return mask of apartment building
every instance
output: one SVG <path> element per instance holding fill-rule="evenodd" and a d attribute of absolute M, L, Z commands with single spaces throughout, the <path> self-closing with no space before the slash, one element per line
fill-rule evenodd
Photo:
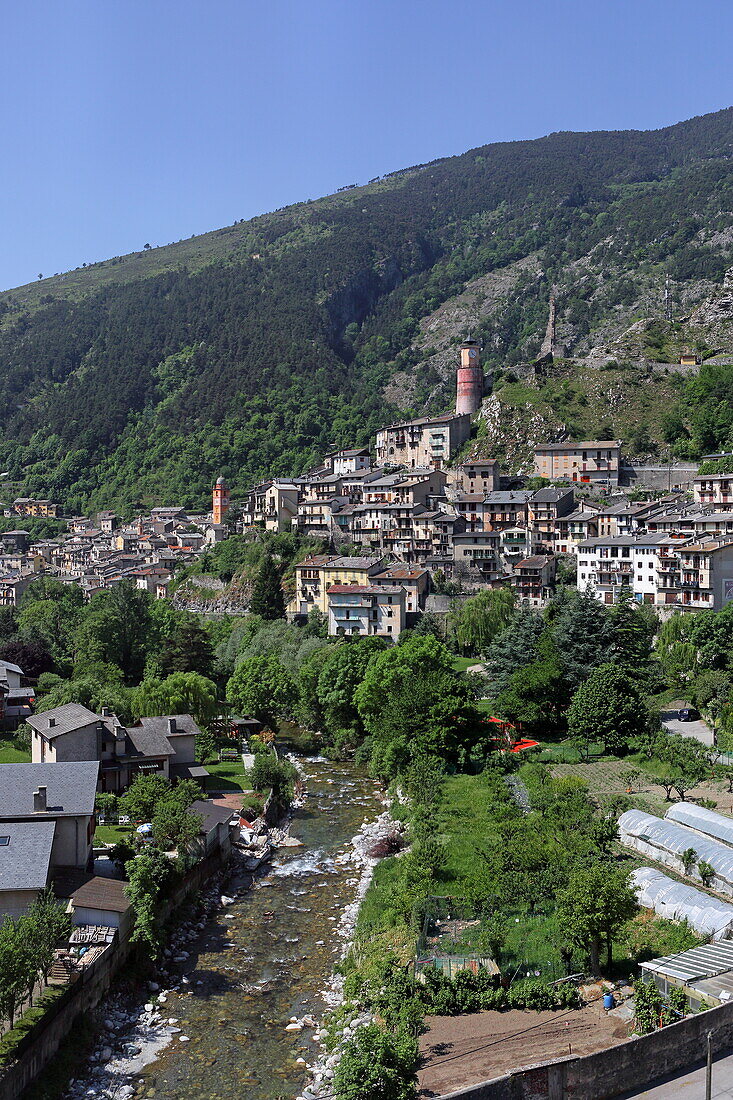
<path fill-rule="evenodd" d="M 453 535 L 453 559 L 451 573 L 457 576 L 475 576 L 484 583 L 492 585 L 498 582 L 504 574 L 504 568 L 500 554 L 500 543 L 501 537 L 500 532 L 478 531 L 467 532 Z"/>
<path fill-rule="evenodd" d="M 510 585 L 515 590 L 518 604 L 525 607 L 543 607 L 551 597 L 554 591 L 555 577 L 555 557 L 551 555 L 536 555 L 520 560 L 516 565 L 513 574 L 510 578 Z"/>
<path fill-rule="evenodd" d="M 393 424 L 377 432 L 376 439 L 376 455 L 378 464 L 384 466 L 429 467 L 440 469 L 446 467 L 452 457 L 470 436 L 471 424 L 470 414 L 450 414 L 440 417 L 419 419 Z"/>
<path fill-rule="evenodd" d="M 331 473 L 341 476 L 352 474 L 359 471 L 368 471 L 371 467 L 371 461 L 369 447 L 338 450 L 327 455 L 324 459 L 324 464 Z"/>
<path fill-rule="evenodd" d="M 575 504 L 574 489 L 549 486 L 541 489 L 532 494 L 528 502 L 528 523 L 538 542 L 547 552 L 555 551 L 558 538 L 557 522 L 559 518 L 569 514 L 574 510 Z"/>
<path fill-rule="evenodd" d="M 659 609 L 690 611 L 707 610 L 718 611 L 733 600 L 733 535 L 678 541 L 671 540 L 660 557 L 658 588 L 656 603 Z"/>
<path fill-rule="evenodd" d="M 615 485 L 619 484 L 621 440 L 601 440 L 597 441 L 566 442 L 540 445 L 534 449 L 534 475 L 551 480 L 568 480 L 581 483 L 597 483 Z"/>
<path fill-rule="evenodd" d="M 327 590 L 328 631 L 331 636 L 381 636 L 395 641 L 406 625 L 406 593 L 403 587 L 395 585 L 375 584 L 368 585 L 348 584 L 333 584 Z"/>
<path fill-rule="evenodd" d="M 639 602 L 656 604 L 661 558 L 673 543 L 670 536 L 663 534 L 634 535 L 596 537 L 577 545 L 577 586 L 579 591 L 591 591 L 606 604 L 614 604 L 623 591 L 629 592 Z"/>
<path fill-rule="evenodd" d="M 558 519 L 556 525 L 556 539 L 555 546 L 556 552 L 565 554 L 574 552 L 579 544 L 599 535 L 599 529 L 598 512 L 586 507 L 581 507 Z"/>
<path fill-rule="evenodd" d="M 409 625 L 411 618 L 424 611 L 427 597 L 430 586 L 430 575 L 428 569 L 399 564 L 394 564 L 374 575 L 374 581 L 377 585 L 398 586 L 405 590 L 405 611 Z"/>
<path fill-rule="evenodd" d="M 483 496 L 500 488 L 500 470 L 498 461 L 491 459 L 476 459 L 459 464 L 456 468 L 453 480 L 454 487 L 460 492 L 468 494 L 479 494 Z"/>
<path fill-rule="evenodd" d="M 310 610 L 315 607 L 324 614 L 328 614 L 328 588 L 337 585 L 368 587 L 372 583 L 371 578 L 384 569 L 386 564 L 382 556 L 364 557 L 344 557 L 332 554 L 312 556 L 303 560 L 295 567 L 295 593 L 287 608 L 288 618 L 296 618 L 307 616 Z"/>
<path fill-rule="evenodd" d="M 733 474 L 708 474 L 695 477 L 693 481 L 693 493 L 695 501 L 700 504 L 712 506 L 721 511 L 728 510 L 733 511 Z"/>

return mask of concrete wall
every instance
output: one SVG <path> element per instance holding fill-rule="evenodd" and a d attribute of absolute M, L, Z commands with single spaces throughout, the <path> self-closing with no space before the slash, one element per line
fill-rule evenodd
<path fill-rule="evenodd" d="M 671 468 L 667 465 L 625 465 L 620 468 L 620 484 L 640 488 L 647 488 L 667 491 L 677 486 L 691 489 L 698 470 L 698 464 L 694 463 L 672 464 Z"/>
<path fill-rule="evenodd" d="M 71 1032 L 79 1019 L 93 1011 L 109 991 L 113 978 L 132 951 L 128 940 L 124 942 L 115 938 L 114 942 L 82 975 L 21 1042 L 20 1055 L 16 1061 L 7 1067 L 0 1067 L 0 1100 L 18 1100 L 22 1093 L 47 1067 Z M 218 851 L 190 869 L 168 898 L 163 908 L 164 920 L 190 895 L 198 891 L 208 877 L 222 867 L 229 852 Z"/>
<path fill-rule="evenodd" d="M 0 925 L 7 917 L 16 919 L 26 912 L 38 895 L 39 890 L 14 890 L 0 891 Z"/>
<path fill-rule="evenodd" d="M 87 864 L 91 850 L 92 838 L 89 832 L 89 824 L 90 818 L 85 816 L 76 817 L 60 817 L 56 819 L 56 830 L 53 844 L 51 860 L 53 869 L 59 866 L 73 866 L 84 869 Z"/>
<path fill-rule="evenodd" d="M 28 1041 L 17 1061 L 5 1068 L 0 1068 L 0 1100 L 16 1100 L 22 1093 L 43 1071 L 62 1045 L 78 1020 L 96 1008 L 108 991 L 113 977 L 126 955 L 115 942 L 86 970 L 83 975 L 62 997 L 28 1035 Z"/>
<path fill-rule="evenodd" d="M 733 1002 L 690 1017 L 653 1033 L 587 1056 L 564 1058 L 519 1069 L 510 1074 L 443 1095 L 439 1100 L 574 1100 L 613 1100 L 627 1092 L 644 1088 L 657 1080 L 698 1063 L 704 1055 L 707 1032 L 712 1031 L 713 1056 L 730 1050 L 733 1040 Z"/>

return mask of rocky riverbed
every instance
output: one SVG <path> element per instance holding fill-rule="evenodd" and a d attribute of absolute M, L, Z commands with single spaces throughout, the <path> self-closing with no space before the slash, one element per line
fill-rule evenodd
<path fill-rule="evenodd" d="M 366 853 L 378 838 L 392 828 L 377 786 L 353 768 L 316 759 L 304 762 L 307 796 L 293 814 L 291 836 L 303 846 L 279 848 L 271 864 L 253 876 L 235 866 L 229 880 L 210 884 L 198 915 L 179 926 L 155 985 L 138 1004 L 114 1002 L 107 1006 L 99 1042 L 83 1075 L 72 1082 L 66 1096 L 78 1100 L 84 1096 L 130 1100 L 138 1098 L 213 1100 L 276 1100 L 298 1096 L 313 1097 L 333 1069 L 320 1045 L 319 1023 L 325 1011 L 340 1000 L 341 983 L 332 970 L 346 948 L 375 863 Z"/>

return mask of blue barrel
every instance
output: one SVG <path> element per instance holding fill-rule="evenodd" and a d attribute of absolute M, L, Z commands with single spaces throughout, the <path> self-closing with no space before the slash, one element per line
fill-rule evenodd
<path fill-rule="evenodd" d="M 603 1001 L 604 1009 L 609 1010 L 615 1008 L 615 1000 L 614 996 L 612 992 L 607 992 L 609 993 L 604 994 Z"/>

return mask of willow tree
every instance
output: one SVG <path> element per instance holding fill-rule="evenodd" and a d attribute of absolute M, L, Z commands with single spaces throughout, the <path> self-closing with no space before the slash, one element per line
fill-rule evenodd
<path fill-rule="evenodd" d="M 514 609 L 515 599 L 513 591 L 506 586 L 495 589 L 487 589 L 463 601 L 455 601 L 452 606 L 449 619 L 451 634 L 458 649 L 465 655 L 478 655 L 483 653 L 497 636 L 507 625 Z"/>

